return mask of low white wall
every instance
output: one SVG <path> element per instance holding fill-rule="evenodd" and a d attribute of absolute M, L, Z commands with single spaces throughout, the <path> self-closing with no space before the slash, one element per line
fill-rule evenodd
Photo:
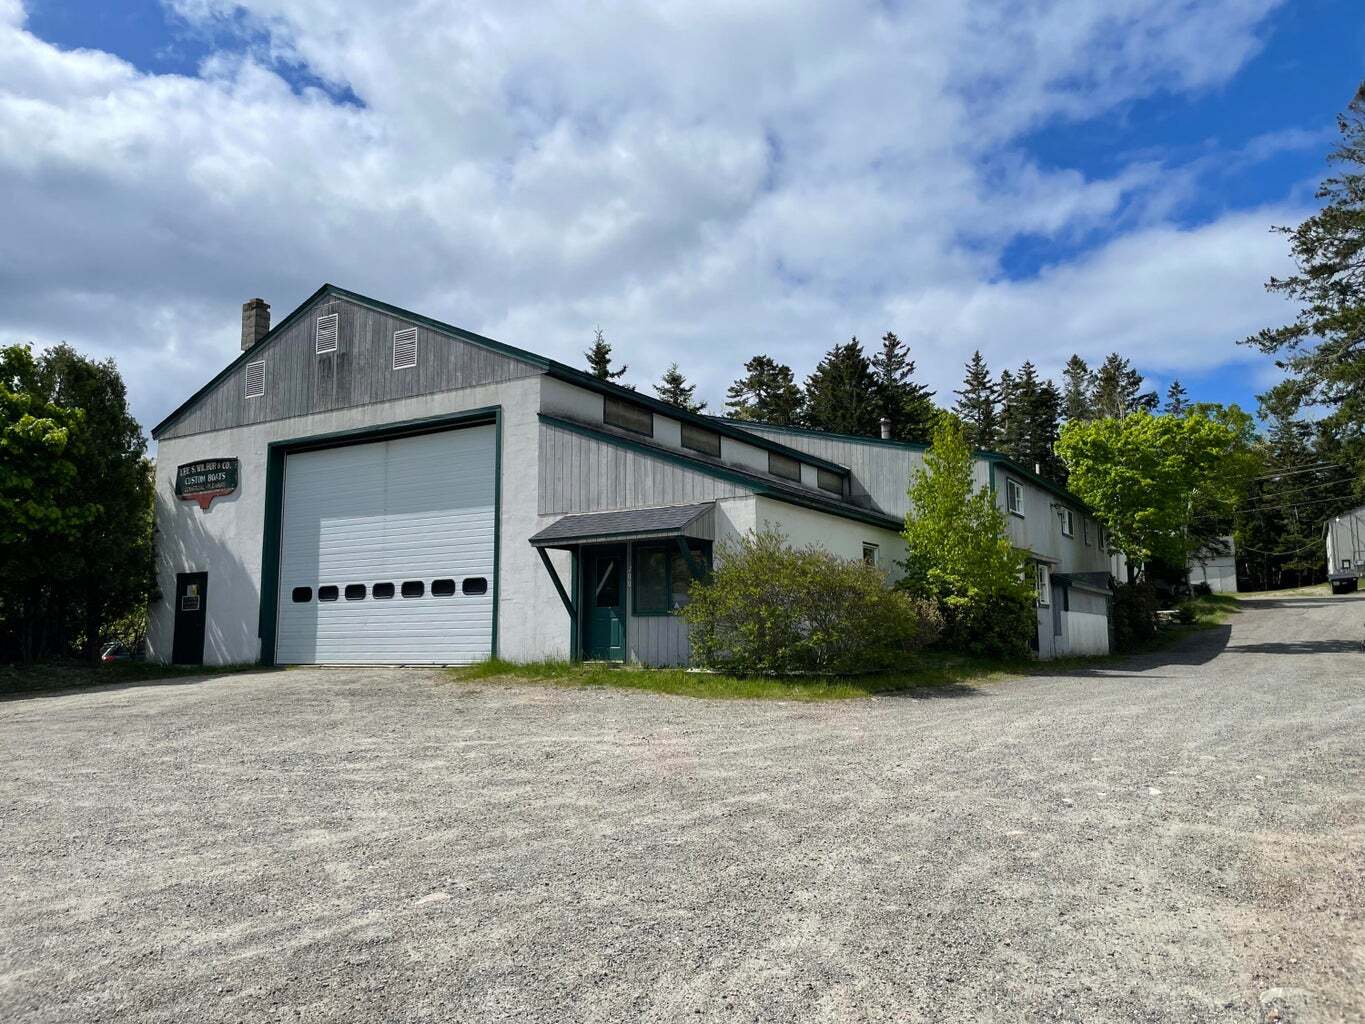
<path fill-rule="evenodd" d="M 1109 653 L 1108 616 L 1103 613 L 1069 611 L 1063 613 L 1063 626 L 1067 642 L 1067 653 L 1071 655 L 1103 655 Z"/>
<path fill-rule="evenodd" d="M 842 558 L 858 561 L 863 558 L 863 543 L 877 544 L 879 565 L 893 581 L 903 575 L 900 564 L 906 557 L 906 546 L 899 532 L 788 504 L 765 497 L 758 497 L 754 507 L 755 522 L 745 527 L 749 529 L 771 525 L 786 535 L 788 544 L 795 548 L 818 546 Z"/>

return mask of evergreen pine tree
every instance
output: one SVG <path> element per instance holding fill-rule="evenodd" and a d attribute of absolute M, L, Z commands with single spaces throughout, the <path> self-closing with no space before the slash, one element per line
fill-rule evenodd
<path fill-rule="evenodd" d="M 1119 418 L 1138 410 L 1154 411 L 1158 403 L 1156 393 L 1141 391 L 1142 375 L 1134 369 L 1129 361 L 1115 353 L 1111 353 L 1096 373 L 1091 402 L 1095 416 L 1103 418 Z"/>
<path fill-rule="evenodd" d="M 874 379 L 876 413 L 879 420 L 884 417 L 890 421 L 891 437 L 899 441 L 929 443 L 937 413 L 933 403 L 933 392 L 912 380 L 916 364 L 909 357 L 908 347 L 891 331 L 882 338 L 882 350 L 873 356 L 871 363 Z"/>
<path fill-rule="evenodd" d="M 996 447 L 1002 450 L 1006 444 L 1006 438 L 1018 428 L 1011 426 L 1011 420 L 1018 417 L 1017 387 L 1013 372 L 1002 369 L 996 388 L 999 399 L 998 427 L 996 439 Z"/>
<path fill-rule="evenodd" d="M 806 418 L 809 425 L 820 430 L 858 436 L 877 436 L 879 432 L 878 416 L 872 368 L 857 338 L 853 337 L 848 343 L 835 345 L 824 357 L 806 381 Z"/>
<path fill-rule="evenodd" d="M 688 383 L 686 378 L 681 372 L 678 365 L 675 361 L 662 375 L 659 384 L 654 385 L 655 393 L 661 400 L 691 412 L 698 413 L 706 408 L 706 402 L 697 403 L 694 399 L 696 385 Z"/>
<path fill-rule="evenodd" d="M 1062 412 L 1067 421 L 1084 421 L 1093 417 L 1091 397 L 1094 386 L 1094 376 L 1084 359 L 1074 353 L 1067 362 L 1063 373 Z"/>
<path fill-rule="evenodd" d="M 727 414 L 732 418 L 785 426 L 797 425 L 802 421 L 803 397 L 790 367 L 779 363 L 765 355 L 756 355 L 744 364 L 745 376 L 735 381 L 727 390 L 726 401 Z"/>
<path fill-rule="evenodd" d="M 1361 255 L 1365 250 L 1365 87 L 1363 83 L 1337 122 L 1341 142 L 1327 157 L 1336 171 L 1315 192 L 1323 207 L 1295 228 L 1281 227 L 1274 229 L 1288 236 L 1296 272 L 1284 278 L 1271 278 L 1265 287 L 1298 303 L 1299 311 L 1293 322 L 1281 327 L 1263 330 L 1243 342 L 1277 357 L 1277 363 L 1289 372 L 1289 383 L 1282 391 L 1283 396 L 1322 410 L 1320 446 L 1339 450 L 1343 463 L 1353 467 L 1357 500 L 1365 499 L 1365 284 Z"/>
<path fill-rule="evenodd" d="M 953 392 L 959 397 L 952 410 L 963 423 L 968 443 L 976 449 L 991 449 L 997 444 L 999 429 L 999 394 L 998 389 L 981 354 L 979 349 L 965 365 L 965 375 L 962 389 Z"/>
<path fill-rule="evenodd" d="M 1061 394 L 1050 380 L 1040 378 L 1034 365 L 1027 360 L 1015 375 L 1001 373 L 1002 389 L 1008 396 L 1008 406 L 998 450 L 1030 469 L 1035 469 L 1046 477 L 1062 483 L 1065 478 L 1065 468 L 1055 451 L 1059 430 L 1059 419 L 1062 403 Z"/>
<path fill-rule="evenodd" d="M 611 365 L 612 346 L 605 340 L 603 330 L 597 327 L 593 345 L 584 355 L 587 361 L 590 372 L 595 376 L 603 380 L 616 381 L 626 373 L 628 367 L 623 365 L 618 369 L 612 370 Z"/>
<path fill-rule="evenodd" d="M 1060 417 L 1062 406 L 1062 394 L 1051 380 L 1044 379 L 1039 385 L 1030 415 L 1032 440 L 1036 463 L 1041 469 L 1042 475 L 1064 485 L 1067 479 L 1066 467 L 1055 449 L 1060 430 Z"/>
<path fill-rule="evenodd" d="M 1189 406 L 1187 391 L 1178 380 L 1173 380 L 1167 391 L 1165 413 L 1174 416 L 1183 416 Z"/>

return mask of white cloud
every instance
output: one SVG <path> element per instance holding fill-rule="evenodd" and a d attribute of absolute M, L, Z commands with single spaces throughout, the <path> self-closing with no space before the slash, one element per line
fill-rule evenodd
<path fill-rule="evenodd" d="M 1057 374 L 1068 357 L 1076 352 L 1093 364 L 1113 350 L 1132 358 L 1140 368 L 1164 379 L 1230 364 L 1262 361 L 1237 342 L 1261 328 L 1285 320 L 1290 312 L 1283 298 L 1265 293 L 1263 285 L 1270 273 L 1283 271 L 1287 262 L 1282 239 L 1270 233 L 1267 225 L 1300 220 L 1305 211 L 1276 207 L 1231 214 L 1201 227 L 1184 229 L 1158 224 L 1134 231 L 1073 262 L 1055 265 L 1026 281 L 995 281 L 927 291 L 892 301 L 888 310 L 891 321 L 933 325 L 933 334 L 906 332 L 923 352 L 934 352 L 933 365 L 950 371 L 935 382 L 950 385 L 961 375 L 952 358 L 979 348 L 993 366 L 1013 365 L 1028 357 L 1046 374 Z"/>
<path fill-rule="evenodd" d="M 371 0 L 166 0 L 191 23 L 239 24 L 248 11 L 253 49 L 215 54 L 196 77 L 146 74 L 105 53 L 60 51 L 26 32 L 16 0 L 0 0 L 0 191 L 8 200 L 0 242 L 0 339 L 65 340 L 120 359 L 140 416 L 153 423 L 233 355 L 238 303 L 260 293 L 282 315 L 326 279 L 575 363 L 600 322 L 641 385 L 675 358 L 715 401 L 747 355 L 764 349 L 806 372 L 833 340 L 894 329 L 916 341 L 922 369 L 939 388 L 952 387 L 964 356 L 978 344 L 1001 362 L 1054 361 L 1063 349 L 1150 351 L 1154 370 L 1229 360 L 1279 257 L 1260 210 L 1182 232 L 1161 221 L 1179 178 L 1149 159 L 1103 180 L 1033 162 L 1020 140 L 1049 119 L 1094 117 L 1138 96 L 1218 86 L 1256 52 L 1258 27 L 1275 0 L 1052 0 L 899 4 L 824 2 L 486 5 L 431 0 L 408 12 Z M 1021 234 L 1069 242 L 1099 233 L 1112 241 L 1023 283 L 1000 279 L 1000 255 Z M 278 72 L 289 63 L 356 95 L 362 107 L 339 102 L 320 89 L 294 90 Z"/>

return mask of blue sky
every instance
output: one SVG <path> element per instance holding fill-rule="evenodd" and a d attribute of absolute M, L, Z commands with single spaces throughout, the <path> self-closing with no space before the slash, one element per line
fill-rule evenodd
<path fill-rule="evenodd" d="M 672 6 L 546 3 L 529 10 L 451 0 L 423 23 L 374 0 L 127 0 L 117 3 L 0 0 L 0 181 L 19 215 L 0 248 L 0 340 L 69 341 L 120 361 L 138 414 L 149 427 L 232 357 L 240 301 L 261 294 L 281 317 L 326 279 L 575 363 L 599 323 L 642 388 L 675 358 L 715 405 L 747 356 L 764 350 L 806 374 L 831 343 L 895 330 L 912 345 L 923 378 L 946 398 L 974 347 L 998 370 L 1029 359 L 1054 374 L 1073 350 L 1095 363 L 1117 348 L 1161 388 L 1178 376 L 1197 399 L 1251 404 L 1276 371 L 1236 340 L 1293 312 L 1260 285 L 1287 268 L 1285 244 L 1267 229 L 1310 212 L 1339 111 L 1365 76 L 1365 7 L 1340 0 L 1055 0 L 1023 9 L 1011 0 L 887 5 L 852 2 Z"/>

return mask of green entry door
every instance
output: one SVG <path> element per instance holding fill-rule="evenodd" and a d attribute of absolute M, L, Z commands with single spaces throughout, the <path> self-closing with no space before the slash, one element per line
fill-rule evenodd
<path fill-rule="evenodd" d="M 625 554 L 622 548 L 604 548 L 585 551 L 587 564 L 585 601 L 588 610 L 586 657 L 591 660 L 623 661 L 625 654 Z"/>

